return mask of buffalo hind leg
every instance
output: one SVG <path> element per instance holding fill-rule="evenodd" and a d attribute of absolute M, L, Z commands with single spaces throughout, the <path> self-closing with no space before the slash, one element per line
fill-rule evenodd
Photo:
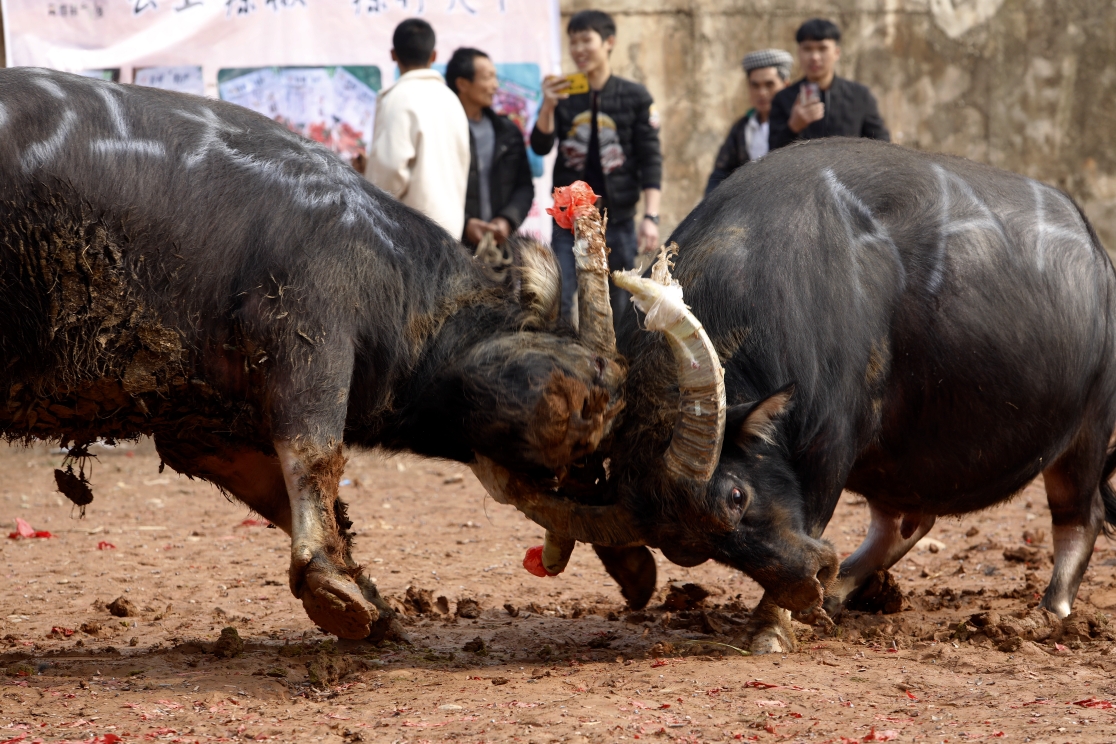
<path fill-rule="evenodd" d="M 853 600 L 865 590 L 880 571 L 885 571 L 896 563 L 924 536 L 930 531 L 935 521 L 935 515 L 902 514 L 869 503 L 871 521 L 866 538 L 853 554 L 843 561 L 836 581 L 827 591 L 824 608 L 831 617 L 836 618 L 849 601 Z"/>
<path fill-rule="evenodd" d="M 607 572 L 618 584 L 625 599 L 633 610 L 643 609 L 651 599 L 656 587 L 657 572 L 654 558 L 650 551 L 644 546 L 617 548 L 595 545 L 593 549 L 602 562 Z"/>
<path fill-rule="evenodd" d="M 1062 618 L 1069 614 L 1086 570 L 1098 535 L 1104 523 L 1105 512 L 1101 489 L 1099 485 L 1104 456 L 1103 441 L 1090 452 L 1083 452 L 1086 448 L 1077 443 L 1054 464 L 1044 471 L 1044 481 L 1053 524 L 1054 564 L 1050 582 L 1041 603 L 1043 607 Z"/>

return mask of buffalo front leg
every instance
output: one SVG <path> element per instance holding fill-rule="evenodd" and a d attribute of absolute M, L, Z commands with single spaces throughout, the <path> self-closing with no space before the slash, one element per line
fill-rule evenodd
<path fill-rule="evenodd" d="M 651 599 L 656 587 L 657 571 L 654 558 L 649 549 L 643 546 L 616 548 L 598 545 L 592 546 L 608 573 L 618 584 L 622 594 L 633 611 L 643 609 Z"/>
<path fill-rule="evenodd" d="M 790 611 L 778 606 L 766 592 L 752 613 L 741 637 L 733 641 L 735 645 L 747 644 L 752 653 L 758 655 L 776 653 L 789 653 L 797 650 L 797 644 L 792 625 Z"/>
<path fill-rule="evenodd" d="M 926 514 L 903 514 L 870 503 L 870 526 L 864 542 L 841 565 L 837 579 L 827 592 L 823 607 L 831 617 L 837 617 L 847 604 L 858 597 L 868 588 L 879 573 L 888 569 L 901 559 L 917 542 L 929 532 L 935 522 L 935 516 Z"/>
<path fill-rule="evenodd" d="M 274 443 L 289 499 L 292 548 L 289 579 L 292 593 L 301 600 L 308 617 L 326 631 L 345 639 L 365 639 L 381 616 L 376 604 L 365 597 L 363 583 L 372 586 L 367 580 L 360 582 L 361 570 L 351 559 L 351 535 L 343 504 L 338 501 L 338 488 L 345 462 L 340 445 L 316 446 L 296 441 L 278 441 Z"/>
<path fill-rule="evenodd" d="M 1095 463 L 1081 463 L 1072 451 L 1044 472 L 1044 481 L 1053 524 L 1054 564 L 1050 582 L 1040 605 L 1062 618 L 1069 614 L 1091 557 L 1096 540 L 1104 521 L 1104 506 L 1100 489 L 1097 484 L 1103 451 L 1095 459 Z"/>

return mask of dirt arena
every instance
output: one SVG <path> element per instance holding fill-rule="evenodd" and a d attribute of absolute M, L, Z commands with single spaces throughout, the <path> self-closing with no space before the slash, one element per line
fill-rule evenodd
<path fill-rule="evenodd" d="M 1004 508 L 940 524 L 893 572 L 903 593 L 890 599 L 892 614 L 849 613 L 833 634 L 798 625 L 801 652 L 784 656 L 744 657 L 731 647 L 759 594 L 757 585 L 740 573 L 713 564 L 685 570 L 659 559 L 661 592 L 645 612 L 630 613 L 590 549 L 580 545 L 564 575 L 538 579 L 520 567 L 525 548 L 541 543 L 542 531 L 509 507 L 495 504 L 461 465 L 351 452 L 344 489 L 358 533 L 356 555 L 393 603 L 406 610 L 411 647 L 340 641 L 316 631 L 287 587 L 288 540 L 207 484 L 160 472 L 151 443 L 109 449 L 97 448 L 92 477 L 96 496 L 84 517 L 54 489 L 53 470 L 63 458 L 47 448 L 0 447 L 0 505 L 5 536 L 20 518 L 53 538 L 0 538 L 5 588 L 0 624 L 0 742 L 280 741 L 285 742 L 561 741 L 958 742 L 1116 742 L 1116 623 L 1108 627 L 1110 608 L 1116 608 L 1116 552 L 1102 539 L 1071 618 L 1061 624 L 1034 608 L 1050 572 L 1049 515 L 1040 481 Z M 855 548 L 867 528 L 867 509 L 858 497 L 845 496 L 827 533 L 843 555 Z"/>

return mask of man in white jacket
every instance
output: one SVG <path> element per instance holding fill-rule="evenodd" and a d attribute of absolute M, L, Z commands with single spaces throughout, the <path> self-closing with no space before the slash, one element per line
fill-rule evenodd
<path fill-rule="evenodd" d="M 442 75 L 429 68 L 435 60 L 435 34 L 429 23 L 419 19 L 407 19 L 394 30 L 392 56 L 402 73 L 396 84 L 380 95 L 366 176 L 371 182 L 406 204 L 422 212 L 459 239 L 463 231 L 470 152 L 468 121 L 460 101 L 446 85 Z"/>

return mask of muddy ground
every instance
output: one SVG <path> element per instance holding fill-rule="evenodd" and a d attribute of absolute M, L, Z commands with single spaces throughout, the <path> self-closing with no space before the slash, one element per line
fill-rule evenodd
<path fill-rule="evenodd" d="M 525 548 L 541 543 L 541 530 L 508 507 L 493 503 L 463 466 L 411 458 L 351 453 L 344 489 L 358 533 L 356 554 L 387 595 L 411 613 L 405 622 L 414 645 L 378 647 L 333 639 L 313 628 L 287 587 L 288 540 L 207 484 L 160 472 L 150 442 L 95 450 L 93 480 L 96 496 L 84 519 L 54 490 L 53 471 L 63 457 L 47 448 L 0 448 L 0 516 L 6 536 L 19 517 L 54 538 L 0 539 L 5 591 L 0 616 L 0 742 L 116 741 L 461 742 L 701 741 L 818 742 L 1116 741 L 1116 657 L 1107 618 L 1116 607 L 1116 554 L 1107 540 L 1099 544 L 1070 622 L 1054 622 L 1033 608 L 1050 572 L 1049 514 L 1040 481 L 1003 508 L 940 524 L 893 572 L 903 595 L 890 597 L 893 614 L 849 613 L 833 633 L 798 625 L 801 651 L 784 656 L 744 657 L 730 647 L 759 595 L 758 586 L 738 572 L 710 564 L 687 570 L 659 561 L 661 593 L 646 612 L 630 613 L 590 549 L 579 547 L 565 575 L 538 579 L 520 567 Z M 844 555 L 858 544 L 867 527 L 867 510 L 860 498 L 846 494 L 827 533 Z"/>

